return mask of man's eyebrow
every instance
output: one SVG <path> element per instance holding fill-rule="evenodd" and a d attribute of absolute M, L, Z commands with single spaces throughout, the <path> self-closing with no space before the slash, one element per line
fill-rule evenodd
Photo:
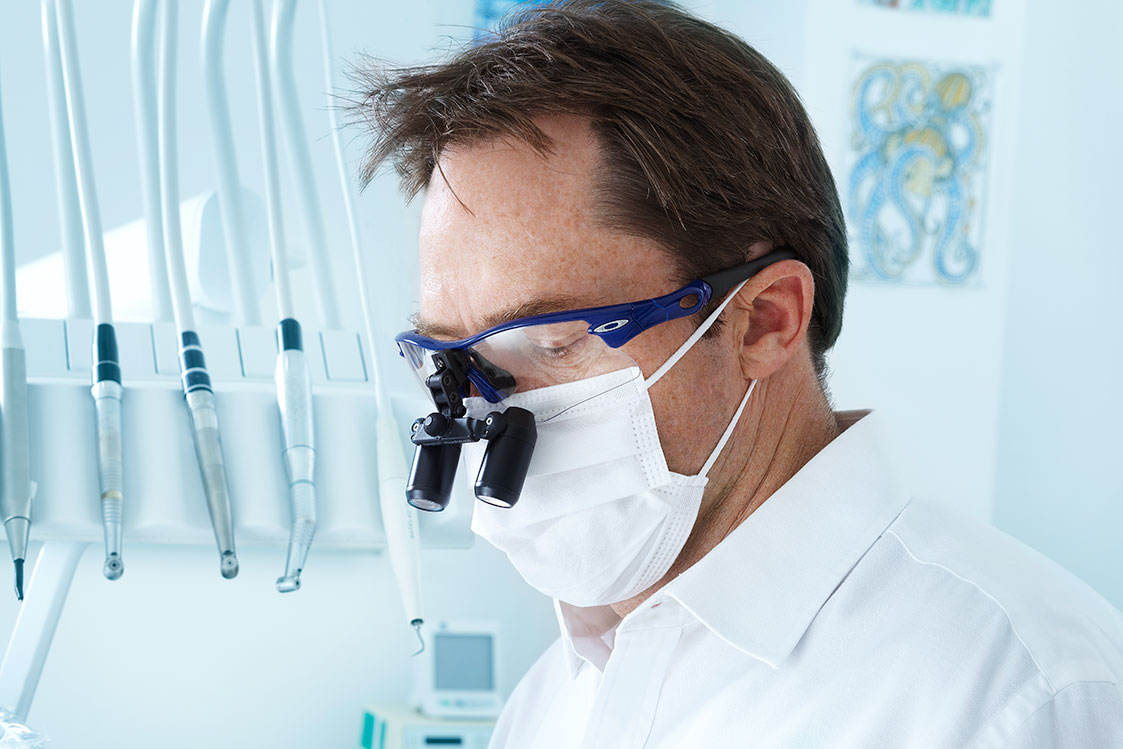
<path fill-rule="evenodd" d="M 500 324 L 524 317 L 555 312 L 567 311 L 592 306 L 587 299 L 565 295 L 533 300 L 509 307 L 486 316 L 481 327 L 477 330 L 466 333 L 462 327 L 424 320 L 417 312 L 409 317 L 416 332 L 423 336 L 436 339 L 459 340 Z"/>

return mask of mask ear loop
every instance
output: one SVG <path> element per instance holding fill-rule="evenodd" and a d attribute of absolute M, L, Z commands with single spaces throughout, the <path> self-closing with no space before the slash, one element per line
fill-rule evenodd
<path fill-rule="evenodd" d="M 699 473 L 703 477 L 707 476 L 709 471 L 720 455 L 739 422 L 743 412 L 757 384 L 758 380 L 753 379 L 751 382 L 740 404 L 714 449 L 702 467 Z"/>
<path fill-rule="evenodd" d="M 745 284 L 747 280 L 737 285 L 718 306 L 688 338 L 645 382 L 645 387 L 649 388 L 666 374 L 714 324 L 720 315 Z M 705 477 L 720 455 L 735 429 L 756 386 L 757 380 L 753 379 L 750 384 L 741 402 L 714 449 L 700 470 L 699 475 Z"/>
<path fill-rule="evenodd" d="M 737 285 L 718 306 L 688 338 L 644 383 L 647 390 L 666 374 L 714 324 L 720 315 L 745 284 L 747 280 Z"/>

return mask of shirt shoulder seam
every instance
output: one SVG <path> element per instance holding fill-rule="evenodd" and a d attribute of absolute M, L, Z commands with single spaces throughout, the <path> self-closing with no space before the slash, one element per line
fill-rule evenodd
<path fill-rule="evenodd" d="M 1007 621 L 1015 637 L 1037 670 L 1038 674 L 1044 679 L 1052 695 L 1056 695 L 1058 691 L 1056 686 L 1031 649 L 1021 635 L 1012 617 L 1000 601 L 976 582 L 960 574 L 942 563 L 922 559 L 915 554 L 908 544 L 893 528 L 886 530 L 886 535 L 892 535 L 911 558 L 920 565 L 935 567 L 942 570 L 957 579 L 973 587 L 997 606 Z"/>
<path fill-rule="evenodd" d="M 1047 700 L 1043 701 L 1032 710 L 1006 735 L 1006 740 L 1015 735 L 1032 720 L 1039 713 L 1057 702 L 1057 698 L 1062 694 L 1070 690 L 1080 687 L 1103 686 L 1113 687 L 1117 695 L 1123 697 L 1119 692 L 1119 687 L 1115 682 L 1102 680 L 1080 680 L 1071 682 L 1050 694 Z"/>

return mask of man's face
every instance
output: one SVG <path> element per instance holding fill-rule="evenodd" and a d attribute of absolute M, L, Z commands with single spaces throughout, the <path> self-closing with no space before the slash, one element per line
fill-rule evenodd
<path fill-rule="evenodd" d="M 554 152 L 545 158 L 526 145 L 512 140 L 495 140 L 445 150 L 426 193 L 420 233 L 420 320 L 423 328 L 449 338 L 463 338 L 485 329 L 501 313 L 527 304 L 539 311 L 556 311 L 632 301 L 666 294 L 681 285 L 670 254 L 651 240 L 600 227 L 595 208 L 594 177 L 600 167 L 595 136 L 584 117 L 556 117 L 537 120 L 554 142 Z M 659 431 L 670 469 L 694 474 L 704 462 L 746 387 L 730 341 L 720 334 L 698 343 L 650 392 Z M 698 322 L 686 317 L 647 330 L 622 348 L 648 376 L 683 343 Z"/>

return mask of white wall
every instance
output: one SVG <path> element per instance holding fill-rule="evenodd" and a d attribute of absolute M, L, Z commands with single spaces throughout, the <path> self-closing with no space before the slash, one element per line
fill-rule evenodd
<path fill-rule="evenodd" d="M 1118 471 L 1123 409 L 1116 381 L 1123 366 L 1116 285 L 1123 276 L 1123 242 L 1115 219 L 1122 198 L 1123 146 L 1111 133 L 1123 116 L 1123 55 L 1114 33 L 1123 26 L 1123 8 L 1109 0 L 1059 4 L 1045 0 L 995 0 L 993 19 L 956 19 L 935 14 L 891 12 L 845 0 L 798 0 L 786 4 L 752 0 L 740 3 L 700 5 L 700 10 L 753 43 L 793 79 L 814 121 L 841 190 L 845 188 L 848 115 L 846 72 L 851 52 L 879 53 L 900 58 L 977 62 L 997 67 L 990 165 L 991 201 L 1001 203 L 998 222 L 987 225 L 982 285 L 968 290 L 883 286 L 851 281 L 842 336 L 831 357 L 833 394 L 840 408 L 877 407 L 893 428 L 900 465 L 918 495 L 940 500 L 1008 531 L 1076 573 L 1117 606 L 1123 607 L 1123 475 Z"/>
<path fill-rule="evenodd" d="M 1123 368 L 1123 334 L 1120 329 L 1119 287 L 1123 276 L 1123 241 L 1118 220 L 1123 194 L 1123 144 L 1114 132 L 1123 117 L 1123 55 L 1117 38 L 1123 24 L 1123 5 L 1105 0 L 1061 4 L 1038 0 L 1032 3 L 1027 22 L 1017 188 L 1015 193 L 1016 219 L 1002 360 L 1003 368 L 997 459 L 995 523 L 1034 546 L 1087 580 L 1117 606 L 1123 608 L 1123 492 L 1120 379 Z"/>
<path fill-rule="evenodd" d="M 90 547 L 80 564 L 29 719 L 62 747 L 131 749 L 145 747 L 237 749 L 252 747 L 358 747 L 364 707 L 374 702 L 405 700 L 413 674 L 410 655 L 418 645 L 403 615 L 385 555 L 313 552 L 299 593 L 279 595 L 271 584 L 279 569 L 280 552 L 240 549 L 241 575 L 231 582 L 218 577 L 211 548 L 146 548 L 129 546 L 127 575 L 113 584 L 101 578 L 102 550 Z M 500 553 L 480 543 L 471 551 L 426 551 L 423 566 L 429 621 L 445 618 L 500 621 L 502 631 L 500 686 L 506 693 L 557 633 L 550 601 L 528 589 Z M 0 631 L 9 632 L 17 608 L 13 596 L 0 598 Z"/>

